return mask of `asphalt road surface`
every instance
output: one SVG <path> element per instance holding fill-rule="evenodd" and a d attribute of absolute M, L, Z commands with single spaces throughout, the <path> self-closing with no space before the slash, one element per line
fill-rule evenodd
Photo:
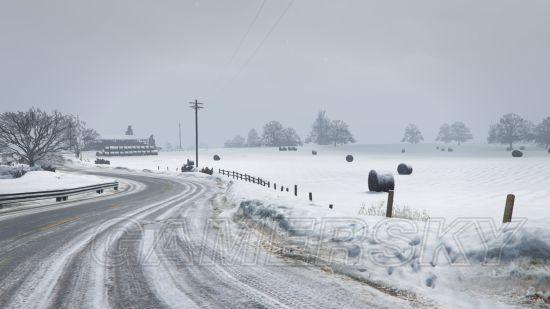
<path fill-rule="evenodd" d="M 309 266 L 286 265 L 287 261 L 280 257 L 270 257 L 274 263 L 227 263 L 231 258 L 220 242 L 205 240 L 205 235 L 222 229 L 208 220 L 213 217 L 215 201 L 224 195 L 224 187 L 210 178 L 192 176 L 172 177 L 111 171 L 92 173 L 116 178 L 127 184 L 124 190 L 114 195 L 52 205 L 0 214 L 0 308 L 196 308 L 275 308 L 317 307 L 323 308 L 409 307 L 409 303 L 381 292 L 365 284 Z M 261 257 L 269 253 L 262 251 L 257 253 Z"/>

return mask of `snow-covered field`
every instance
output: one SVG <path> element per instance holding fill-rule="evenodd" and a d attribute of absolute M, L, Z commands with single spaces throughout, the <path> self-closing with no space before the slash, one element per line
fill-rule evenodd
<path fill-rule="evenodd" d="M 21 177 L 14 179 L 0 179 L 0 194 L 7 194 L 44 191 L 68 189 L 81 187 L 105 183 L 111 182 L 114 180 L 90 175 L 80 175 L 57 172 L 56 173 L 45 171 L 30 171 Z"/>
<path fill-rule="evenodd" d="M 406 152 L 401 154 L 402 145 L 371 145 L 363 146 L 301 148 L 298 152 L 283 152 L 270 148 L 248 149 L 221 149 L 201 150 L 201 165 L 235 171 L 261 177 L 292 189 L 288 193 L 225 177 L 228 187 L 226 202 L 220 215 L 243 224 L 251 224 L 272 235 L 277 251 L 365 281 L 403 293 L 411 292 L 415 295 L 435 301 L 435 306 L 464 308 L 471 307 L 493 308 L 513 304 L 546 306 L 550 299 L 550 154 L 540 148 L 528 147 L 523 158 L 514 158 L 501 147 L 482 145 L 453 146 L 454 152 L 436 150 L 436 145 L 405 146 Z M 371 169 L 391 171 L 395 174 L 397 207 L 427 212 L 431 218 L 428 222 L 385 218 L 360 213 L 363 206 L 368 210 L 386 202 L 387 193 L 368 193 L 367 177 Z M 121 167 L 177 175 L 176 169 L 188 158 L 193 159 L 194 152 L 162 152 L 156 157 L 111 157 L 111 168 Z M 514 222 L 501 225 L 506 195 L 510 193 L 515 194 Z M 396 175 L 396 167 L 402 162 L 412 165 L 415 171 L 409 176 Z M 293 184 L 299 185 L 299 196 L 294 198 L 292 191 Z M 352 154 L 356 159 L 351 164 L 345 161 L 346 154 Z M 314 203 L 307 201 L 307 192 L 313 192 Z M 212 158 L 215 153 L 222 159 L 216 163 Z M 318 156 L 312 156 L 311 149 L 318 150 Z M 93 161 L 94 155 L 89 153 L 86 160 Z M 334 204 L 334 210 L 328 210 L 328 204 Z"/>
<path fill-rule="evenodd" d="M 369 208 L 378 206 L 386 201 L 386 193 L 369 193 L 367 182 L 368 174 L 371 169 L 390 171 L 396 175 L 395 203 L 397 207 L 408 207 L 414 210 L 425 211 L 432 217 L 451 219 L 462 217 L 487 217 L 502 220 L 506 195 L 511 193 L 517 195 L 513 216 L 531 219 L 550 219 L 550 154 L 540 148 L 528 147 L 523 158 L 514 158 L 500 146 L 472 145 L 452 146 L 453 152 L 436 150 L 436 144 L 418 145 L 357 145 L 342 147 L 317 147 L 307 146 L 296 152 L 281 152 L 273 148 L 213 149 L 200 151 L 200 165 L 247 173 L 291 188 L 298 184 L 300 201 L 307 199 L 308 192 L 312 192 L 315 203 L 321 205 L 334 204 L 335 209 L 348 216 L 357 216 L 363 206 Z M 153 157 L 111 157 L 111 167 L 127 167 L 132 169 L 157 171 L 173 173 L 185 162 L 186 158 L 194 159 L 194 151 L 184 152 L 163 152 Z M 242 183 L 243 189 L 249 188 L 252 195 L 266 195 L 271 197 L 278 195 L 289 196 L 290 194 L 278 192 L 268 192 L 268 188 Z M 410 176 L 397 176 L 396 167 L 401 162 L 413 165 L 414 171 Z M 345 161 L 346 154 L 352 154 L 356 159 L 351 164 Z M 87 153 L 85 157 L 91 161 L 95 158 L 95 153 Z M 215 162 L 212 158 L 214 154 L 220 155 L 222 160 Z M 319 151 L 317 157 L 311 154 L 312 149 Z M 401 148 L 406 148 L 406 153 L 401 153 Z"/>

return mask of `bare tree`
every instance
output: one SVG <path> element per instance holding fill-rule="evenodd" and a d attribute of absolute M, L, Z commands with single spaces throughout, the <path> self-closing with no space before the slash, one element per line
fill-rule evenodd
<path fill-rule="evenodd" d="M 502 116 L 498 123 L 491 126 L 489 131 L 488 142 L 493 143 L 508 144 L 510 149 L 513 149 L 513 143 L 523 141 L 529 141 L 533 139 L 532 128 L 532 124 L 528 121 L 516 114 L 510 113 Z"/>
<path fill-rule="evenodd" d="M 546 117 L 539 125 L 537 125 L 535 132 L 535 142 L 538 144 L 547 148 L 550 146 L 550 117 Z"/>
<path fill-rule="evenodd" d="M 303 144 L 300 137 L 294 128 L 286 128 L 282 130 L 283 136 L 279 146 L 299 146 L 303 145 Z"/>
<path fill-rule="evenodd" d="M 232 139 L 225 142 L 224 145 L 225 148 L 239 148 L 246 147 L 246 142 L 245 138 L 239 135 L 237 135 Z"/>
<path fill-rule="evenodd" d="M 334 146 L 347 144 L 348 143 L 355 143 L 355 140 L 349 130 L 348 124 L 341 120 L 335 120 L 331 122 L 329 134 L 330 141 L 334 144 Z"/>
<path fill-rule="evenodd" d="M 416 144 L 424 140 L 422 134 L 418 128 L 415 124 L 410 124 L 405 128 L 405 132 L 404 135 L 402 139 L 402 142 L 407 142 L 412 144 Z"/>
<path fill-rule="evenodd" d="M 439 130 L 438 137 L 437 135 L 436 141 L 440 141 L 446 144 L 451 142 L 453 140 L 451 130 L 451 126 L 447 123 L 443 123 L 445 124 L 442 124 Z"/>
<path fill-rule="evenodd" d="M 306 143 L 312 142 L 319 145 L 327 145 L 331 144 L 331 126 L 332 124 L 330 119 L 326 116 L 326 112 L 324 110 L 320 110 L 312 126 L 312 129 L 309 135 L 306 139 Z"/>
<path fill-rule="evenodd" d="M 262 144 L 261 138 L 260 138 L 258 133 L 255 129 L 251 129 L 248 133 L 247 142 L 248 147 L 260 147 Z"/>
<path fill-rule="evenodd" d="M 38 109 L 32 108 L 25 112 L 7 112 L 0 114 L 0 143 L 4 143 L 9 150 L 20 158 L 22 162 L 32 166 L 66 148 L 67 144 L 67 132 L 68 122 L 67 117 L 56 111 L 50 114 Z"/>
<path fill-rule="evenodd" d="M 464 123 L 460 121 L 455 121 L 450 127 L 451 137 L 453 141 L 457 142 L 458 145 L 469 140 L 473 140 L 473 135 L 472 135 L 470 130 Z"/>
<path fill-rule="evenodd" d="M 264 125 L 263 131 L 262 138 L 264 145 L 270 147 L 279 146 L 283 146 L 284 135 L 283 131 L 284 129 L 281 123 L 277 121 L 272 121 Z"/>
<path fill-rule="evenodd" d="M 86 127 L 86 123 L 82 121 L 77 117 L 70 115 L 64 117 L 67 122 L 66 135 L 67 145 L 67 149 L 73 152 L 77 158 L 80 157 L 81 152 L 87 148 L 91 143 L 97 140 L 101 136 L 93 129 Z"/>

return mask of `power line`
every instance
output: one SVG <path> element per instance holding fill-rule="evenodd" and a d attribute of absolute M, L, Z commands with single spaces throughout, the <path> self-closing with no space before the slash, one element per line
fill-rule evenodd
<path fill-rule="evenodd" d="M 229 66 L 232 63 L 239 52 L 255 24 L 256 23 L 267 0 L 263 0 L 254 17 L 250 24 L 249 24 L 247 29 L 245 33 L 239 42 L 237 46 L 228 63 Z"/>
<path fill-rule="evenodd" d="M 281 21 L 290 9 L 293 4 L 295 0 L 291 0 L 286 7 L 279 16 L 275 22 L 263 38 L 260 43 L 253 51 L 250 55 L 242 65 L 232 79 L 227 82 L 217 93 L 218 94 L 224 90 L 237 79 L 239 75 L 243 72 L 246 67 L 254 58 L 263 46 L 270 36 L 275 30 Z"/>
<path fill-rule="evenodd" d="M 267 33 L 266 34 L 260 43 L 245 62 L 243 64 L 237 75 L 244 70 L 244 69 L 256 55 L 263 46 L 270 36 L 272 34 L 283 18 L 287 13 L 293 4 L 295 0 L 291 0 L 285 9 L 278 18 Z"/>

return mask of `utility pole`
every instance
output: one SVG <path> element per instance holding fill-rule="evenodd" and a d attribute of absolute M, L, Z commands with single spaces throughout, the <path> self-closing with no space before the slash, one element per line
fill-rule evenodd
<path fill-rule="evenodd" d="M 196 165 L 194 165 L 198 168 L 199 167 L 198 152 L 199 143 L 198 142 L 198 113 L 199 109 L 201 109 L 205 107 L 201 106 L 205 104 L 203 103 L 198 102 L 198 100 L 194 100 L 194 102 L 189 102 L 190 106 L 190 108 L 195 110 L 195 119 L 196 139 L 195 137 L 196 143 Z"/>
<path fill-rule="evenodd" d="M 181 152 L 182 148 L 182 144 L 181 133 L 181 121 L 179 124 L 179 149 Z"/>

